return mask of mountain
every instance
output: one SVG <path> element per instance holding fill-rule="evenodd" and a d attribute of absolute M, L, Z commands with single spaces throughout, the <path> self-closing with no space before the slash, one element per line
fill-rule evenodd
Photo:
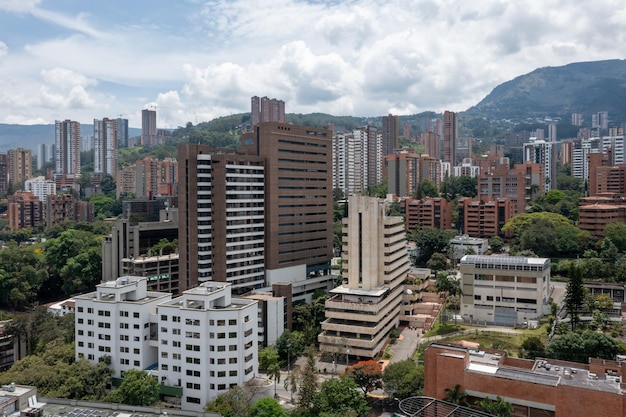
<path fill-rule="evenodd" d="M 501 119 L 522 120 L 526 118 L 549 116 L 569 117 L 571 113 L 581 113 L 589 122 L 591 114 L 601 111 L 608 111 L 610 119 L 622 121 L 626 119 L 626 60 L 612 60 L 574 63 L 558 67 L 548 67 L 540 68 L 498 86 L 480 102 L 466 111 L 464 115 Z"/>
<path fill-rule="evenodd" d="M 0 124 L 0 151 L 6 152 L 9 149 L 13 149 L 21 147 L 35 151 L 38 145 L 43 143 L 48 144 L 53 144 L 55 140 L 55 126 L 51 124 L 47 125 L 27 125 L 5 124 Z M 81 135 L 88 136 L 93 134 L 93 125 L 89 124 L 81 124 Z M 141 133 L 141 129 L 133 128 L 129 128 L 129 137 L 139 136 Z"/>

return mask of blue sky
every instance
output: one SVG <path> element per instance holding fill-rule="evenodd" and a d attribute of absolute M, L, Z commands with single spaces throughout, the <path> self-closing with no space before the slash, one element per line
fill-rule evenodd
<path fill-rule="evenodd" d="M 477 103 L 498 84 L 540 67 L 603 59 L 624 59 L 626 39 L 626 3 L 621 0 L 594 0 L 592 8 L 586 0 L 490 0 L 472 1 L 450 0 L 350 0 L 346 1 L 300 0 L 156 0 L 106 1 L 53 0 L 0 0 L 0 123 L 51 123 L 56 119 L 71 119 L 90 124 L 94 118 L 125 116 L 133 127 L 140 125 L 140 110 L 149 106 L 157 107 L 159 127 L 176 127 L 189 121 L 196 123 L 233 113 L 248 111 L 251 95 L 276 97 L 285 100 L 287 112 L 369 116 L 450 110 L 461 111 Z"/>

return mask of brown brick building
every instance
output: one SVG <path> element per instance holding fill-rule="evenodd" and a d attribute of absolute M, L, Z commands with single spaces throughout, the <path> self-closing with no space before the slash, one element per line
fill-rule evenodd
<path fill-rule="evenodd" d="M 626 200 L 620 194 L 602 193 L 592 197 L 580 198 L 578 207 L 579 213 L 579 221 L 578 228 L 585 230 L 597 237 L 603 237 L 606 224 L 614 222 L 626 222 Z"/>
<path fill-rule="evenodd" d="M 513 215 L 514 210 L 512 200 L 508 198 L 500 198 L 484 200 L 475 200 L 465 197 L 459 199 L 457 203 L 458 211 L 459 215 L 457 228 L 461 228 L 461 233 L 477 238 L 489 238 L 500 235 L 501 230 L 504 225 Z"/>
<path fill-rule="evenodd" d="M 512 404 L 515 416 L 545 417 L 598 416 L 626 416 L 626 398 L 623 394 L 626 386 L 622 381 L 622 362 L 598 359 L 590 359 L 588 364 L 584 364 L 547 359 L 528 360 L 509 357 L 506 352 L 486 349 L 476 350 L 459 345 L 434 343 L 426 349 L 424 358 L 425 368 L 425 385 L 424 392 L 426 396 L 442 399 L 446 397 L 445 389 L 452 389 L 458 384 L 471 404 L 486 397 L 494 399 L 497 395 Z"/>
<path fill-rule="evenodd" d="M 589 173 L 588 188 L 589 196 L 594 196 L 606 193 L 618 194 L 622 195 L 626 193 L 626 164 L 622 164 L 611 166 L 610 161 L 611 156 L 607 153 L 591 153 L 589 156 Z"/>
<path fill-rule="evenodd" d="M 403 201 L 404 206 L 406 230 L 411 232 L 416 230 L 416 228 L 427 229 L 437 229 L 446 230 L 451 228 L 452 210 L 452 205 L 444 198 L 434 198 L 428 197 L 420 200 L 416 199 L 408 198 Z"/>
<path fill-rule="evenodd" d="M 10 229 L 13 230 L 24 228 L 37 228 L 43 221 L 43 215 L 42 202 L 31 192 L 19 191 L 8 197 L 8 216 Z"/>
<path fill-rule="evenodd" d="M 94 207 L 93 203 L 77 200 L 72 194 L 52 194 L 47 197 L 45 204 L 45 211 L 46 227 L 50 227 L 62 221 L 79 221 L 92 222 L 94 219 Z"/>
<path fill-rule="evenodd" d="M 481 168 L 481 173 L 478 178 L 477 192 L 478 192 L 477 198 L 483 200 L 503 198 L 507 198 L 511 200 L 513 205 L 514 214 L 524 213 L 526 209 L 526 205 L 534 195 L 533 190 L 536 189 L 538 194 L 542 194 L 544 181 L 543 165 L 535 163 L 526 163 L 524 164 L 516 164 L 513 168 L 509 168 L 508 164 L 498 164 L 490 170 L 484 171 Z"/>

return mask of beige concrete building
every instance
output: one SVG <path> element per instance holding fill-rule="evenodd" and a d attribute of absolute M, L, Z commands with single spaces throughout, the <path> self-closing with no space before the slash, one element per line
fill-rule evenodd
<path fill-rule="evenodd" d="M 328 352 L 346 352 L 350 355 L 369 358 L 377 357 L 384 348 L 389 332 L 399 324 L 403 289 L 403 284 L 410 267 L 406 246 L 404 224 L 402 217 L 391 217 L 387 215 L 387 205 L 385 201 L 374 198 L 361 196 L 351 196 L 348 202 L 348 217 L 343 219 L 343 284 L 331 291 L 331 298 L 325 302 L 326 320 L 321 324 L 322 332 L 318 337 L 320 344 L 320 350 Z"/>
<path fill-rule="evenodd" d="M 465 322 L 474 323 L 483 323 L 510 326 L 528 321 L 537 319 L 550 312 L 550 258 L 529 258 L 517 256 L 501 256 L 467 255 L 461 259 L 460 268 L 462 283 L 461 314 Z"/>

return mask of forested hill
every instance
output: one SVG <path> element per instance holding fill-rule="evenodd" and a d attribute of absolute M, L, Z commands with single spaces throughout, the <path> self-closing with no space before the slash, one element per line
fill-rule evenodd
<path fill-rule="evenodd" d="M 547 116 L 557 116 L 566 117 L 573 113 L 582 113 L 588 120 L 593 112 L 608 111 L 611 119 L 620 120 L 626 119 L 626 60 L 615 60 L 573 63 L 564 66 L 540 68 L 498 86 L 480 102 L 464 113 L 469 116 L 487 117 L 491 119 L 500 119 L 523 120 L 527 118 Z"/>

